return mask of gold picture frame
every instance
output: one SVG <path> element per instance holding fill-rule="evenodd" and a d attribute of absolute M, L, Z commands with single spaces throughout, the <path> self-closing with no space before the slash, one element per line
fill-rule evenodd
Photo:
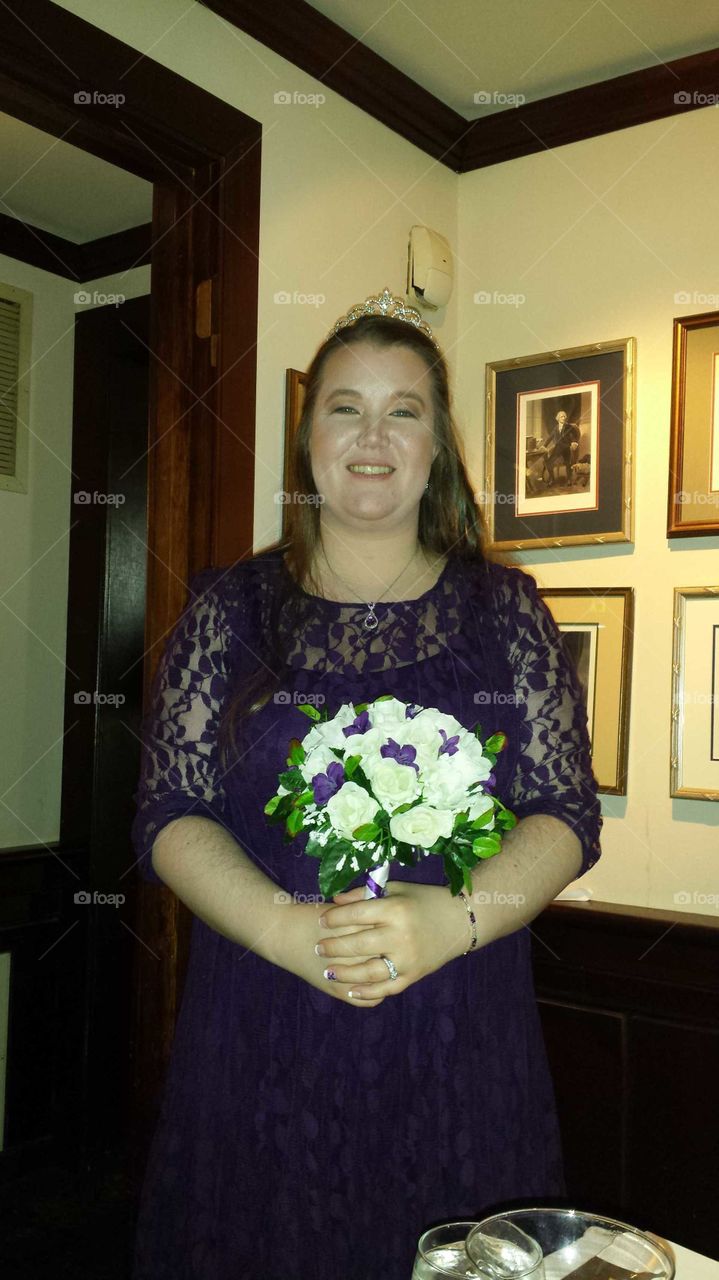
<path fill-rule="evenodd" d="M 633 541 L 633 476 L 636 342 L 633 337 L 490 363 L 486 367 L 485 491 L 483 505 L 492 544 L 498 549 L 513 550 Z"/>
<path fill-rule="evenodd" d="M 577 671 L 587 704 L 589 734 L 592 744 L 592 762 L 599 792 L 624 796 L 627 790 L 629 724 L 634 608 L 634 593 L 631 587 L 611 588 L 542 588 L 539 593 L 553 616 Z M 601 705 L 601 716 L 594 716 L 594 709 Z"/>
<path fill-rule="evenodd" d="M 719 312 L 714 311 L 674 319 L 669 488 L 667 528 L 667 537 L 705 536 L 719 533 Z"/>
<path fill-rule="evenodd" d="M 674 588 L 673 627 L 670 792 L 671 797 L 715 801 L 719 800 L 719 586 Z"/>

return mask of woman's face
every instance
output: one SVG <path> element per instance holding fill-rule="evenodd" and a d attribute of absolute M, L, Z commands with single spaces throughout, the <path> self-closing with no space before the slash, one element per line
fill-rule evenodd
<path fill-rule="evenodd" d="M 390 527 L 400 524 L 410 515 L 414 520 L 437 449 L 434 436 L 431 378 L 424 360 L 412 349 L 403 347 L 380 348 L 368 341 L 334 351 L 325 364 L 313 415 L 309 447 L 312 470 L 317 491 L 324 497 L 323 514 L 356 526 L 379 521 Z M 380 472 L 361 470 L 365 468 L 382 467 Z"/>

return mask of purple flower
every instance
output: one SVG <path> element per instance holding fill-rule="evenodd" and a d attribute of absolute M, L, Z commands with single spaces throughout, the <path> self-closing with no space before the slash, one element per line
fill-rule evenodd
<path fill-rule="evenodd" d="M 342 732 L 348 737 L 355 734 L 363 734 L 370 728 L 369 711 L 366 709 L 357 715 L 351 725 L 343 728 Z"/>
<path fill-rule="evenodd" d="M 483 790 L 491 790 L 496 784 L 496 778 L 494 773 L 490 773 L 489 777 L 485 781 L 483 785 Z"/>
<path fill-rule="evenodd" d="M 459 736 L 458 734 L 448 738 L 445 729 L 440 729 L 439 731 L 444 741 L 442 746 L 439 750 L 438 755 L 446 754 L 451 755 L 455 754 L 458 749 Z"/>
<path fill-rule="evenodd" d="M 335 761 L 328 765 L 326 773 L 319 773 L 313 776 L 312 783 L 315 804 L 319 806 L 323 805 L 342 787 L 345 777 L 344 768 L 341 762 Z"/>
<path fill-rule="evenodd" d="M 406 706 L 405 717 L 407 719 L 414 719 L 423 709 L 421 704 L 411 703 Z"/>
<path fill-rule="evenodd" d="M 413 746 L 409 745 L 400 746 L 395 740 L 389 738 L 388 743 L 381 746 L 380 751 L 380 755 L 384 758 L 391 758 L 396 760 L 400 764 L 415 768 L 416 772 L 419 773 L 419 766 L 414 762 L 416 757 L 416 750 Z"/>

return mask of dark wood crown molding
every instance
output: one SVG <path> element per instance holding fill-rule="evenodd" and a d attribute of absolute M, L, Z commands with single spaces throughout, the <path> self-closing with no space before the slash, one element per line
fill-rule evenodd
<path fill-rule="evenodd" d="M 462 173 L 559 146 L 697 109 L 708 104 L 700 98 L 719 94 L 719 49 L 714 49 L 553 96 L 494 114 L 474 122 L 464 137 L 461 148 Z M 677 95 L 684 95 L 684 100 L 676 101 Z"/>
<path fill-rule="evenodd" d="M 82 243 L 77 243 L 51 233 L 24 221 L 0 213 L 0 253 L 6 256 L 79 283 L 86 282 L 151 263 L 152 224 L 148 223 Z"/>
<path fill-rule="evenodd" d="M 200 0 L 206 7 L 314 77 L 455 172 L 462 173 L 706 106 L 700 95 L 716 95 L 719 91 L 719 49 L 702 52 L 469 121 L 303 0 L 276 0 L 270 9 L 263 0 Z M 676 94 L 684 94 L 688 100 L 676 102 Z"/>
<path fill-rule="evenodd" d="M 264 0 L 201 0 L 205 7 L 251 36 L 381 122 L 454 171 L 460 172 L 459 143 L 469 123 L 454 110 L 303 0 L 275 0 L 271 6 Z M 278 90 L 292 91 L 292 84 L 278 84 Z"/>

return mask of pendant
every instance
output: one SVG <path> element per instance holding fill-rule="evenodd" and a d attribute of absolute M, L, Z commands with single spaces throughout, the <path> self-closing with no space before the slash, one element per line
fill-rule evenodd
<path fill-rule="evenodd" d="M 366 617 L 363 624 L 365 629 L 369 629 L 371 630 L 376 628 L 378 624 L 378 619 L 374 611 L 373 605 L 369 605 L 369 612 Z"/>

